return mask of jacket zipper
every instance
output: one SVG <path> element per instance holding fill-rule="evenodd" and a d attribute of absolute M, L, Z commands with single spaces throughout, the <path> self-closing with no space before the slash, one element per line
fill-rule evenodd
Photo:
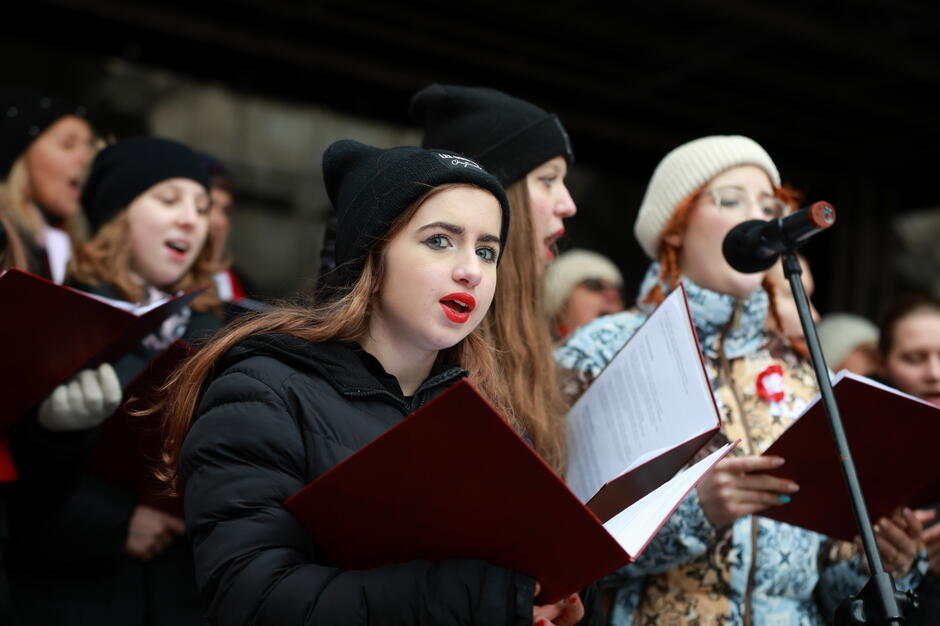
<path fill-rule="evenodd" d="M 755 455 L 753 443 L 748 422 L 745 415 L 739 389 L 734 381 L 729 363 L 723 349 L 725 335 L 728 330 L 739 323 L 743 303 L 738 301 L 731 319 L 721 334 L 718 349 L 720 371 L 722 376 L 728 384 L 737 407 L 737 413 L 741 422 L 748 455 Z M 752 607 L 752 595 L 756 574 L 756 568 L 758 544 L 758 527 L 756 517 L 751 515 L 751 539 L 752 545 L 751 556 L 744 598 L 744 626 L 751 626 L 753 622 Z"/>

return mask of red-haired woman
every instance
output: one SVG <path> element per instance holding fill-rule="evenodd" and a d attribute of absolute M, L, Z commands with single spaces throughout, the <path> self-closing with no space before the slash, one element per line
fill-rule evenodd
<path fill-rule="evenodd" d="M 665 155 L 652 176 L 635 224 L 635 237 L 653 262 L 642 285 L 636 310 L 603 317 L 579 329 L 555 354 L 560 365 L 577 370 L 586 384 L 599 373 L 669 291 L 682 281 L 724 421 L 713 445 L 741 438 L 735 457 L 724 460 L 678 509 L 639 560 L 608 579 L 614 595 L 611 619 L 613 624 L 785 624 L 789 626 L 824 623 L 818 599 L 827 613 L 835 602 L 859 589 L 865 580 L 859 557 L 842 558 L 851 547 L 802 529 L 757 516 L 762 510 L 800 497 L 799 486 L 766 473 L 785 460 L 759 455 L 779 436 L 817 392 L 810 366 L 781 335 L 764 330 L 769 304 L 762 274 L 741 274 L 730 267 L 722 256 L 722 241 L 732 226 L 749 219 L 772 219 L 789 211 L 777 168 L 762 146 L 742 136 L 711 136 L 688 142 Z M 921 526 L 907 510 L 888 520 L 879 520 L 879 537 L 888 570 L 902 576 L 918 566 L 908 583 L 917 578 L 925 562 L 918 548 Z"/>

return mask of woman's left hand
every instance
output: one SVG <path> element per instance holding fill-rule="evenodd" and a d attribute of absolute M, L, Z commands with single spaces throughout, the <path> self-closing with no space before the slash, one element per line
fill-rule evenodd
<path fill-rule="evenodd" d="M 538 626 L 573 626 L 582 620 L 584 616 L 584 608 L 578 594 L 574 594 L 551 605 L 537 605 L 533 607 L 533 625 Z"/>
<path fill-rule="evenodd" d="M 879 551 L 885 571 L 899 577 L 906 575 L 910 570 L 919 550 L 923 548 L 923 527 L 921 522 L 909 508 L 895 510 L 890 519 L 882 517 L 874 526 L 875 535 Z M 861 548 L 860 539 L 856 536 L 856 544 Z"/>

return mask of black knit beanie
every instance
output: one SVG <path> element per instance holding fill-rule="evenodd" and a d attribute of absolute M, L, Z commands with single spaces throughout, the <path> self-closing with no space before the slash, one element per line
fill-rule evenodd
<path fill-rule="evenodd" d="M 422 145 L 427 148 L 438 148 L 458 151 L 478 161 L 506 186 L 520 180 L 536 167 L 557 156 L 563 156 L 570 166 L 575 160 L 568 136 L 558 117 L 530 103 L 491 88 L 468 87 L 433 84 L 416 93 L 411 100 L 410 115 L 414 121 L 423 125 L 425 134 Z"/>
<path fill-rule="evenodd" d="M 27 149 L 36 138 L 62 117 L 73 115 L 84 118 L 87 113 L 84 108 L 61 98 L 24 87 L 5 87 L 0 90 L 0 180 L 6 179 L 13 164 Z"/>
<path fill-rule="evenodd" d="M 343 283 L 350 284 L 362 269 L 367 252 L 375 242 L 383 237 L 394 220 L 430 189 L 448 183 L 464 183 L 478 186 L 492 193 L 500 203 L 502 215 L 500 257 L 505 249 L 508 234 L 510 213 L 506 195 L 498 180 L 473 161 L 452 152 L 433 151 L 415 147 L 380 149 L 351 140 L 340 140 L 328 147 L 323 156 L 323 172 L 327 191 L 336 211 L 335 260 Z M 335 285 L 337 276 L 328 281 Z"/>
<path fill-rule="evenodd" d="M 109 146 L 100 152 L 95 159 L 81 193 L 81 203 L 93 232 L 130 204 L 134 199 L 154 185 L 172 178 L 188 178 L 200 184 L 209 192 L 211 180 L 206 169 L 194 151 L 180 143 L 165 139 L 150 137 L 139 137 L 118 142 Z"/>

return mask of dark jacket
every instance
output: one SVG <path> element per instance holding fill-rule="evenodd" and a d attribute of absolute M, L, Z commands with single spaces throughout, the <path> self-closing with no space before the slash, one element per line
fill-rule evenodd
<path fill-rule="evenodd" d="M 384 372 L 377 360 L 351 345 L 334 342 L 313 343 L 288 335 L 259 335 L 242 342 L 222 357 L 198 407 L 197 418 L 183 446 L 180 466 L 187 522 L 196 558 L 197 579 L 210 623 L 220 625 L 246 624 L 288 626 L 305 624 L 382 625 L 478 624 L 491 626 L 531 624 L 534 581 L 528 577 L 476 560 L 414 561 L 362 571 L 345 571 L 335 566 L 281 503 L 288 497 L 367 444 L 466 374 L 460 367 L 438 366 L 410 399 L 402 396 L 395 379 Z"/>
<path fill-rule="evenodd" d="M 14 605 L 20 625 L 66 625 L 181 626 L 202 624 L 202 613 L 194 580 L 191 550 L 185 538 L 180 537 L 166 550 L 146 563 L 125 554 L 130 518 L 137 504 L 136 493 L 81 470 L 77 477 L 77 485 L 61 505 L 43 519 L 15 528 L 11 543 L 9 573 Z M 140 345 L 114 365 L 122 385 L 126 385 L 159 352 Z M 222 324 L 214 315 L 193 313 L 182 339 L 197 345 Z M 79 287 L 91 293 L 117 299 L 115 290 L 107 287 Z M 96 438 L 90 437 L 87 452 L 91 452 Z"/>

